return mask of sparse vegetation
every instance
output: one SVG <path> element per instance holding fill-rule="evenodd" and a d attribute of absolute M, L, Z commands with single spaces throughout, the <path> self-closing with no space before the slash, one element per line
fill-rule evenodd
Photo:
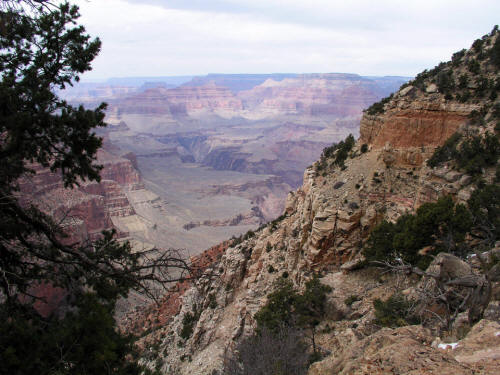
<path fill-rule="evenodd" d="M 460 252 L 459 248 L 465 239 L 465 235 L 470 229 L 472 225 L 472 218 L 470 213 L 464 205 L 455 205 L 450 197 L 442 197 L 435 203 L 427 203 L 419 207 L 415 215 L 407 214 L 399 218 L 396 223 L 384 221 L 373 229 L 366 244 L 363 249 L 363 253 L 368 261 L 386 262 L 399 258 L 424 270 L 432 259 L 430 255 L 441 251 L 450 252 Z M 427 255 L 420 255 L 418 251 L 424 248 L 428 248 Z"/>
<path fill-rule="evenodd" d="M 498 68 L 500 68 L 500 38 L 498 37 L 497 37 L 495 42 L 490 50 L 489 55 L 490 53 L 490 58 L 493 64 Z M 493 33 L 498 32 L 498 26 L 495 26 L 495 27 L 492 32 Z"/>
<path fill-rule="evenodd" d="M 287 279 L 281 279 L 278 284 L 278 288 L 272 293 L 268 295 L 266 304 L 255 316 L 258 326 L 258 330 L 268 330 L 271 332 L 279 332 L 282 327 L 292 327 L 305 329 L 309 331 L 313 353 L 317 353 L 315 338 L 316 328 L 326 311 L 326 294 L 331 291 L 330 287 L 320 283 L 319 278 L 316 276 L 306 283 L 305 291 L 301 294 L 294 289 L 292 283 Z"/>
<path fill-rule="evenodd" d="M 384 98 L 378 102 L 374 103 L 368 108 L 364 111 L 368 114 L 371 115 L 379 114 L 380 113 L 384 113 L 384 106 L 393 98 L 393 94 L 391 94 L 391 95 L 385 98 Z"/>
<path fill-rule="evenodd" d="M 333 162 L 330 163 L 330 165 L 339 167 L 345 169 L 344 161 L 348 158 L 349 154 L 354 146 L 355 142 L 354 136 L 351 133 L 346 139 L 338 143 L 328 147 L 324 149 L 319 161 L 317 165 L 317 171 L 324 170 L 328 165 L 329 161 L 333 156 Z"/>
<path fill-rule="evenodd" d="M 180 333 L 180 337 L 186 340 L 190 338 L 193 332 L 195 326 L 201 314 L 201 310 L 200 312 L 195 304 L 193 311 L 191 312 L 187 312 L 184 316 L 182 322 L 183 325 Z"/>
<path fill-rule="evenodd" d="M 285 219 L 286 217 L 286 213 L 283 214 L 274 220 L 268 223 L 269 229 L 271 233 L 275 231 L 277 228 L 279 223 Z"/>
<path fill-rule="evenodd" d="M 217 302 L 216 297 L 214 293 L 210 293 L 208 297 L 208 307 L 212 309 L 215 309 L 217 306 Z"/>
<path fill-rule="evenodd" d="M 309 356 L 307 348 L 303 341 L 303 335 L 301 331 L 295 328 L 287 326 L 282 326 L 276 331 L 271 331 L 267 329 L 263 329 L 257 333 L 242 340 L 239 344 L 235 355 L 227 355 L 224 359 L 224 367 L 223 374 L 228 375 L 252 375 L 256 374 L 289 375 L 306 375 L 309 362 Z"/>
<path fill-rule="evenodd" d="M 431 158 L 427 161 L 427 165 L 434 168 L 442 163 L 450 160 L 454 158 L 457 152 L 457 146 L 462 137 L 460 133 L 454 133 L 451 137 L 446 140 L 444 144 L 436 149 Z"/>
<path fill-rule="evenodd" d="M 373 303 L 375 311 L 375 323 L 382 326 L 389 327 L 399 327 L 419 323 L 419 321 L 413 314 L 412 302 L 407 299 L 402 295 L 398 293 L 395 293 L 386 300 L 376 299 Z"/>
<path fill-rule="evenodd" d="M 494 166 L 497 162 L 500 155 L 500 144 L 496 135 L 488 133 L 483 136 L 472 136 L 462 140 L 462 136 L 456 133 L 447 140 L 443 146 L 437 148 L 433 155 L 426 163 L 431 167 L 435 167 L 447 161 L 453 161 L 458 169 L 463 170 L 467 173 L 474 176 L 482 174 L 483 168 Z M 473 113 L 472 119 L 474 122 L 475 116 Z"/>
<path fill-rule="evenodd" d="M 351 295 L 345 299 L 344 302 L 346 306 L 351 306 L 353 303 L 361 300 L 359 296 L 355 295 Z"/>

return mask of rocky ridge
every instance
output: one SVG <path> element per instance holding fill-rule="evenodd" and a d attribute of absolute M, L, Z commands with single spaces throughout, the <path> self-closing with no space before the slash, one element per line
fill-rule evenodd
<path fill-rule="evenodd" d="M 483 121 L 476 129 L 480 134 L 492 130 L 495 125 L 493 114 L 496 97 L 492 93 L 487 102 L 479 96 L 466 100 L 458 99 L 438 90 L 433 75 L 427 75 L 404 87 L 375 111 L 367 110 L 361 122 L 361 135 L 342 168 L 334 166 L 327 157 L 315 163 L 305 171 L 302 187 L 288 195 L 284 215 L 255 232 L 249 232 L 241 242 L 236 241 L 213 263 L 207 268 L 214 277 L 195 281 L 183 294 L 179 313 L 154 327 L 154 332 L 143 337 L 141 342 L 151 355 L 145 357 L 145 362 L 163 373 L 176 374 L 217 374 L 223 367 L 224 357 L 234 349 L 241 338 L 252 333 L 256 325 L 254 315 L 263 305 L 277 280 L 287 278 L 301 288 L 314 272 L 322 272 L 322 281 L 333 289 L 327 300 L 335 307 L 320 324 L 318 341 L 324 352 L 324 359 L 312 365 L 308 374 L 352 374 L 390 373 L 469 374 L 476 373 L 493 374 L 499 363 L 500 340 L 494 300 L 485 317 L 460 342 L 456 350 L 439 348 L 434 333 L 419 326 L 381 329 L 374 324 L 373 300 L 390 296 L 396 288 L 411 289 L 416 282 L 408 278 L 402 287 L 398 278 L 371 268 L 356 270 L 363 260 L 360 251 L 372 228 L 383 219 L 393 221 L 405 213 L 413 211 L 423 203 L 435 201 L 439 196 L 450 195 L 456 202 L 465 202 L 474 188 L 471 177 L 446 165 L 432 169 L 424 161 L 455 131 L 469 129 L 474 112 L 484 108 Z M 188 315 L 193 318 L 190 336 L 181 336 Z M 494 31 L 484 44 L 489 47 L 494 44 L 499 33 Z M 360 300 L 349 305 L 342 303 L 348 296 L 358 295 Z M 494 171 L 490 168 L 482 174 L 487 181 L 493 181 Z M 477 52 L 466 52 L 464 59 L 472 61 Z M 498 80 L 498 69 L 491 74 Z"/>

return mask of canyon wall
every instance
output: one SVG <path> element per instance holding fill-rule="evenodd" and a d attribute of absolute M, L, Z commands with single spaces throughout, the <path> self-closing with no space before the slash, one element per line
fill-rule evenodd
<path fill-rule="evenodd" d="M 134 211 L 123 190 L 140 182 L 139 174 L 130 161 L 113 155 L 104 150 L 99 150 L 98 154 L 97 163 L 103 165 L 100 182 L 80 181 L 78 186 L 73 189 L 65 188 L 60 175 L 38 165 L 33 165 L 34 174 L 27 176 L 20 181 L 21 194 L 21 203 L 26 204 L 34 204 L 43 211 L 53 216 L 55 220 L 61 221 L 69 237 L 64 239 L 68 244 L 97 238 L 101 231 L 113 229 L 112 216 L 126 216 L 133 215 Z M 118 236 L 125 237 L 128 233 L 119 233 Z"/>

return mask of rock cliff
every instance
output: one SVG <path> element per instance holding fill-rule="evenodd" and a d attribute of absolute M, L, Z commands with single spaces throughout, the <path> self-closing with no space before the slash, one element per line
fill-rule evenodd
<path fill-rule="evenodd" d="M 134 210 L 131 206 L 125 194 L 123 189 L 140 182 L 140 176 L 130 160 L 115 156 L 104 150 L 99 150 L 98 155 L 98 163 L 104 166 L 101 172 L 101 183 L 84 181 L 74 189 L 68 189 L 64 187 L 59 174 L 53 173 L 48 169 L 38 165 L 33 166 L 34 174 L 23 179 L 20 184 L 23 204 L 33 203 L 46 212 L 50 214 L 55 218 L 63 222 L 69 237 L 64 240 L 73 243 L 83 241 L 89 238 L 94 239 L 104 230 L 115 228 L 110 217 L 117 216 L 128 216 L 134 214 Z M 120 233 L 121 237 L 127 233 Z"/>
<path fill-rule="evenodd" d="M 143 92 L 122 100 L 118 103 L 121 113 L 131 113 L 151 115 L 152 114 L 181 115 L 187 115 L 192 114 L 198 111 L 216 111 L 220 110 L 229 111 L 236 111 L 242 109 L 242 102 L 228 89 L 210 82 L 204 85 L 194 87 L 184 86 L 172 89 L 158 88 L 149 89 Z"/>
<path fill-rule="evenodd" d="M 225 359 L 235 351 L 243 338 L 253 333 L 256 326 L 255 314 L 263 306 L 278 280 L 288 279 L 300 289 L 315 271 L 322 274 L 322 282 L 332 288 L 327 300 L 335 308 L 319 323 L 317 343 L 322 349 L 323 359 L 310 367 L 309 374 L 353 374 L 390 373 L 469 374 L 476 373 L 493 374 L 499 365 L 500 340 L 497 333 L 498 301 L 493 301 L 484 317 L 458 345 L 460 349 L 440 349 L 434 332 L 419 325 L 394 329 L 382 328 L 374 323 L 373 301 L 393 295 L 395 288 L 410 292 L 416 283 L 412 278 L 401 279 L 373 268 L 356 269 L 362 265 L 361 250 L 372 228 L 383 219 L 394 221 L 405 213 L 412 212 L 423 203 L 437 200 L 440 196 L 448 195 L 458 202 L 466 202 L 475 188 L 470 176 L 446 163 L 431 169 L 424 161 L 456 131 L 484 134 L 495 128 L 498 84 L 481 93 L 477 85 L 453 91 L 443 75 L 458 77 L 466 74 L 468 82 L 477 81 L 482 73 L 490 80 L 498 79 L 498 69 L 483 59 L 472 72 L 468 67 L 482 54 L 473 48 L 448 63 L 421 75 L 404 87 L 395 95 L 369 108 L 361 121 L 360 139 L 349 151 L 345 160 L 337 165 L 326 150 L 320 159 L 305 171 L 302 187 L 288 195 L 284 213 L 281 217 L 233 242 L 206 270 L 211 277 L 192 281 L 192 286 L 183 290 L 177 315 L 170 314 L 167 323 L 158 325 L 141 339 L 145 363 L 163 373 L 196 374 L 221 374 Z M 482 55 L 488 56 L 499 35 L 496 30 L 483 39 Z M 481 174 L 486 181 L 494 181 L 494 167 L 487 167 Z M 483 119 L 475 124 L 471 121 L 479 111 Z M 267 91 L 280 84 L 266 82 Z M 343 302 L 354 296 L 353 302 Z"/>
<path fill-rule="evenodd" d="M 287 78 L 280 81 L 269 79 L 248 91 L 242 91 L 237 96 L 243 100 L 245 108 L 252 108 L 256 111 L 275 113 L 300 113 L 314 115 L 357 116 L 361 110 L 383 96 L 378 86 L 371 80 L 355 75 L 354 74 L 318 74 L 300 75 L 295 78 Z"/>

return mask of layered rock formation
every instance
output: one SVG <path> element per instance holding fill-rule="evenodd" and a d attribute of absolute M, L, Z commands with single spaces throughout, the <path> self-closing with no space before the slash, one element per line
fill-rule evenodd
<path fill-rule="evenodd" d="M 98 163 L 104 166 L 101 172 L 101 182 L 82 181 L 74 190 L 65 188 L 59 174 L 53 173 L 48 169 L 36 164 L 33 168 L 35 173 L 23 179 L 20 184 L 22 204 L 34 204 L 63 223 L 70 237 L 65 239 L 69 244 L 97 238 L 102 231 L 114 228 L 111 217 L 116 216 L 128 216 L 134 214 L 134 210 L 131 206 L 125 194 L 123 189 L 129 186 L 140 182 L 140 177 L 130 160 L 119 158 L 101 149 L 98 153 Z M 128 233 L 118 233 L 123 237 Z"/>
<path fill-rule="evenodd" d="M 214 111 L 224 110 L 231 111 L 242 110 L 242 103 L 228 88 L 216 86 L 214 83 L 207 83 L 206 85 L 193 87 L 184 86 L 172 89 L 158 88 L 149 89 L 144 92 L 128 98 L 120 102 L 119 107 L 122 113 L 154 114 L 187 115 L 201 110 Z"/>
<path fill-rule="evenodd" d="M 471 177 L 445 164 L 434 169 L 427 166 L 424 160 L 456 130 L 469 128 L 469 120 L 479 108 L 484 109 L 483 120 L 473 131 L 480 134 L 492 130 L 495 125 L 494 107 L 499 104 L 496 95 L 491 94 L 487 100 L 479 93 L 466 100 L 435 89 L 437 73 L 421 77 L 373 110 L 368 110 L 361 122 L 361 137 L 341 167 L 326 155 L 306 170 L 302 187 L 288 195 L 284 213 L 280 218 L 245 236 L 242 242 L 236 241 L 205 270 L 213 277 L 194 281 L 194 286 L 184 291 L 179 312 L 142 339 L 142 346 L 160 348 L 144 362 L 165 373 L 196 374 L 221 374 L 225 358 L 236 350 L 242 338 L 253 333 L 256 326 L 255 316 L 278 281 L 286 278 L 301 289 L 313 272 L 321 272 L 323 283 L 333 288 L 327 299 L 332 307 L 318 326 L 316 342 L 322 349 L 323 359 L 310 367 L 309 374 L 430 373 L 471 374 L 475 373 L 494 374 L 500 363 L 500 341 L 494 320 L 498 319 L 498 301 L 492 301 L 483 321 L 477 324 L 458 344 L 457 349 L 441 349 L 434 333 L 420 326 L 384 329 L 374 323 L 373 300 L 388 298 L 397 288 L 411 294 L 414 290 L 416 280 L 399 278 L 372 268 L 356 270 L 362 263 L 361 250 L 372 228 L 383 219 L 393 221 L 405 213 L 413 211 L 424 202 L 435 201 L 439 196 L 450 195 L 456 202 L 466 202 L 474 188 Z M 482 177 L 489 182 L 494 181 L 494 167 L 485 168 Z M 486 46 L 492 46 L 500 33 L 493 32 Z M 470 61 L 475 58 L 476 52 L 468 52 L 463 59 Z M 465 61 L 455 66 L 463 74 Z M 353 296 L 357 297 L 354 303 L 343 302 Z M 487 74 L 499 76 L 496 69 Z M 481 68 L 490 69 L 486 60 Z M 190 331 L 184 330 L 189 320 Z"/>
<path fill-rule="evenodd" d="M 383 115 L 365 115 L 360 124 L 360 142 L 370 144 L 377 148 L 383 147 L 386 143 L 390 143 L 393 147 L 400 148 L 436 146 L 440 145 L 468 121 L 468 117 L 472 111 L 480 108 L 480 104 L 466 103 L 451 103 L 444 100 L 443 96 L 437 93 L 436 94 L 417 97 L 410 94 L 416 88 L 409 86 L 399 94 L 397 98 L 388 106 Z"/>
<path fill-rule="evenodd" d="M 248 91 L 242 91 L 237 96 L 243 100 L 245 107 L 260 112 L 294 114 L 301 113 L 311 115 L 357 116 L 361 110 L 377 100 L 382 94 L 380 88 L 371 80 L 355 75 L 333 74 L 320 74 L 300 75 L 295 78 L 287 78 L 281 81 L 275 81 L 270 79 Z"/>
<path fill-rule="evenodd" d="M 126 98 L 112 101 L 112 108 L 123 114 L 163 115 L 174 116 L 196 115 L 199 111 L 251 118 L 281 115 L 300 114 L 315 116 L 328 115 L 340 117 L 359 116 L 362 109 L 391 92 L 408 79 L 402 78 L 396 79 L 366 78 L 353 74 L 330 73 L 332 74 L 314 74 L 274 76 L 261 83 L 262 79 L 254 79 L 243 76 L 212 79 L 202 77 L 182 86 L 171 89 L 160 87 L 149 89 Z M 238 77 L 243 86 L 248 86 L 248 82 L 254 82 L 254 86 L 244 90 L 236 89 Z M 225 82 L 231 87 L 236 85 L 233 91 L 225 87 Z"/>

